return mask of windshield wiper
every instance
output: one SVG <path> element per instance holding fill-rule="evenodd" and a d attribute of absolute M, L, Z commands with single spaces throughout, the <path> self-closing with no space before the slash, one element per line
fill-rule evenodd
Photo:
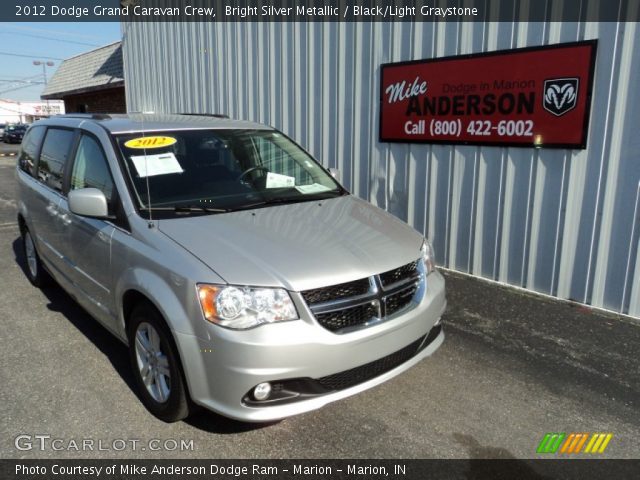
<path fill-rule="evenodd" d="M 218 213 L 222 213 L 229 212 L 229 209 L 218 208 L 204 205 L 188 205 L 184 206 L 180 205 L 175 206 L 161 207 L 140 207 L 140 210 L 145 211 L 160 211 L 167 212 L 184 213 L 197 212 Z"/>
<path fill-rule="evenodd" d="M 174 211 L 178 213 L 193 212 L 199 211 L 211 213 L 224 213 L 230 210 L 225 208 L 220 208 L 204 205 L 188 205 L 186 206 L 175 206 Z"/>
<path fill-rule="evenodd" d="M 245 210 L 267 205 L 283 204 L 294 203 L 298 203 L 303 202 L 308 200 L 302 197 L 295 197 L 293 198 L 273 198 L 262 200 L 252 203 L 239 205 L 238 207 L 234 207 L 229 210 L 233 211 Z"/>
<path fill-rule="evenodd" d="M 268 198 L 253 203 L 245 204 L 235 207 L 230 208 L 229 211 L 234 211 L 245 210 L 268 205 L 301 203 L 303 202 L 325 200 L 346 194 L 338 190 L 338 192 L 319 192 L 315 194 L 310 194 L 293 197 L 282 197 Z"/>

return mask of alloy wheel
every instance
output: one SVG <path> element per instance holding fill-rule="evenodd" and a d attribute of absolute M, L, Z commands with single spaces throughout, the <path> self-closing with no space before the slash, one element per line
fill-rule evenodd
<path fill-rule="evenodd" d="M 135 352 L 140 376 L 148 392 L 155 401 L 159 403 L 163 403 L 167 401 L 171 392 L 171 377 L 168 357 L 164 351 L 160 337 L 156 329 L 150 324 L 145 321 L 139 324 L 135 334 Z"/>

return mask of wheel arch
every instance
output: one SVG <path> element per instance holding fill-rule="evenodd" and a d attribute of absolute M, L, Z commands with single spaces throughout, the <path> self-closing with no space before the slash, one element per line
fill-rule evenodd
<path fill-rule="evenodd" d="M 17 220 L 19 228 L 20 233 L 22 236 L 25 232 L 27 228 L 26 221 L 22 213 L 20 211 L 17 215 Z"/>
<path fill-rule="evenodd" d="M 192 335 L 196 334 L 185 302 L 189 300 L 188 288 L 183 285 L 176 290 L 164 278 L 150 270 L 140 267 L 127 269 L 120 278 L 115 287 L 116 306 L 119 317 L 119 327 L 125 335 L 131 311 L 137 302 L 147 301 L 159 311 L 170 330 Z M 195 292 L 192 296 L 195 300 Z"/>

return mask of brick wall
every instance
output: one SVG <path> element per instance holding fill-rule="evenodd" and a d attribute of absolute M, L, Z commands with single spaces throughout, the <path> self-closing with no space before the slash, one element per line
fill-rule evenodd
<path fill-rule="evenodd" d="M 66 113 L 126 113 L 125 91 L 123 86 L 117 88 L 109 89 L 88 93 L 68 96 L 63 98 L 65 105 L 65 109 Z"/>

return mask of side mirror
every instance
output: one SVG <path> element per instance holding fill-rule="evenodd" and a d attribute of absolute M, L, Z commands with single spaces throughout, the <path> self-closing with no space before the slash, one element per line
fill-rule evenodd
<path fill-rule="evenodd" d="M 104 194 L 101 190 L 94 188 L 83 188 L 69 191 L 68 196 L 69 209 L 74 214 L 82 216 L 98 218 L 108 218 L 108 207 L 106 198 Z"/>
<path fill-rule="evenodd" d="M 337 180 L 339 180 L 340 172 L 337 168 L 329 168 L 328 170 L 331 175 Z"/>

